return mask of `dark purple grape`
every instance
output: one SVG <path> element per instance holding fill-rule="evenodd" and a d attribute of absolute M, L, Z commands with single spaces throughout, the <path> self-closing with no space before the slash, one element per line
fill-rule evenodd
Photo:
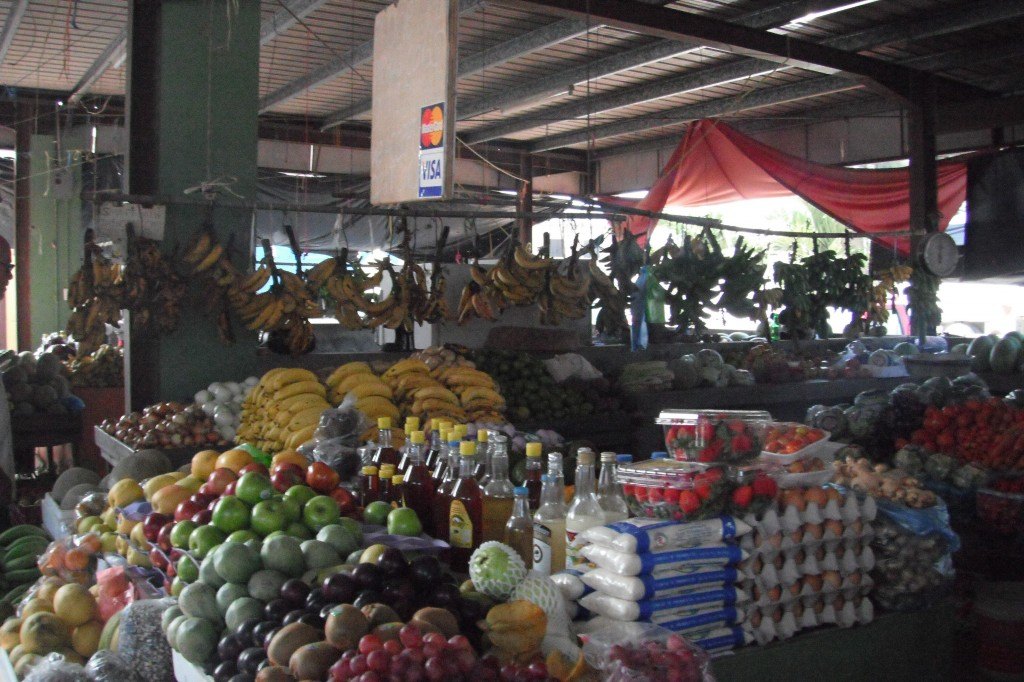
<path fill-rule="evenodd" d="M 270 600 L 264 607 L 264 617 L 269 620 L 281 621 L 288 612 L 293 610 L 294 606 L 289 602 L 282 598 Z"/>
<path fill-rule="evenodd" d="M 304 609 L 296 609 L 289 612 L 284 618 L 282 622 L 283 625 L 288 625 L 297 621 L 308 612 Z"/>
<path fill-rule="evenodd" d="M 266 651 L 261 647 L 251 647 L 246 649 L 239 655 L 237 664 L 240 672 L 249 673 L 255 675 L 261 662 L 267 658 Z"/>
<path fill-rule="evenodd" d="M 217 651 L 220 661 L 235 661 L 242 652 L 252 644 L 251 632 L 248 636 L 240 633 L 235 633 L 222 638 L 218 644 Z"/>
<path fill-rule="evenodd" d="M 290 603 L 297 606 L 305 603 L 310 592 L 310 588 L 306 583 L 299 579 L 288 579 L 282 586 L 280 592 L 281 597 Z"/>
<path fill-rule="evenodd" d="M 359 588 L 354 578 L 350 575 L 346 573 L 337 573 L 325 579 L 323 585 L 323 593 L 325 598 L 329 601 L 339 603 L 351 603 L 359 591 Z"/>
<path fill-rule="evenodd" d="M 281 626 L 281 622 L 276 620 L 268 620 L 260 623 L 253 629 L 252 636 L 253 646 L 263 646 L 267 633 L 275 630 Z"/>
<path fill-rule="evenodd" d="M 214 670 L 213 675 L 215 682 L 228 682 L 237 672 L 237 668 L 235 659 L 225 660 L 219 663 Z"/>
<path fill-rule="evenodd" d="M 359 588 L 364 590 L 377 588 L 381 581 L 381 571 L 376 565 L 365 563 L 361 563 L 354 568 L 352 572 L 352 576 Z"/>

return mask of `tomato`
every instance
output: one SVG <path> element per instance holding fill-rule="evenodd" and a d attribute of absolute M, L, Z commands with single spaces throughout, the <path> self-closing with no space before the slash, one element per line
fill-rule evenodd
<path fill-rule="evenodd" d="M 937 414 L 927 415 L 923 423 L 923 427 L 926 431 L 936 433 L 943 430 L 947 424 L 947 420 L 944 414 L 938 413 Z"/>
<path fill-rule="evenodd" d="M 970 413 L 965 412 L 956 417 L 956 425 L 959 427 L 968 427 L 974 423 L 975 417 Z"/>
<path fill-rule="evenodd" d="M 325 494 L 329 493 L 338 486 L 340 479 L 340 475 L 325 463 L 317 461 L 309 465 L 306 472 L 306 483 L 311 488 L 319 493 Z"/>
<path fill-rule="evenodd" d="M 335 500 L 339 508 L 340 515 L 345 516 L 355 511 L 355 502 L 352 493 L 342 487 L 339 486 L 330 491 L 329 496 Z"/>
<path fill-rule="evenodd" d="M 942 452 L 949 452 L 953 447 L 955 440 L 952 432 L 948 431 L 942 431 L 936 438 L 936 443 Z"/>

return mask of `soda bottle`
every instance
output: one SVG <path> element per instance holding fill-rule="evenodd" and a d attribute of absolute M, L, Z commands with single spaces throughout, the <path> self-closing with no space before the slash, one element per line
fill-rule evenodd
<path fill-rule="evenodd" d="M 619 456 L 612 452 L 601 452 L 601 469 L 598 484 L 598 497 L 599 503 L 604 513 L 604 524 L 609 524 L 629 518 L 629 510 L 622 491 L 617 481 L 617 461 Z"/>
<path fill-rule="evenodd" d="M 596 493 L 594 469 L 594 454 L 592 450 L 583 448 L 578 453 L 574 497 L 566 516 L 565 525 L 565 544 L 566 568 L 576 568 L 586 564 L 586 560 L 579 554 L 580 546 L 575 541 L 578 534 L 592 527 L 604 525 L 604 513 Z"/>
<path fill-rule="evenodd" d="M 450 496 L 448 541 L 451 547 L 450 567 L 453 571 L 465 573 L 468 569 L 468 563 L 473 550 L 482 543 L 482 531 L 483 499 L 482 492 L 474 476 L 476 444 L 471 441 L 463 441 L 458 448 L 460 453 L 459 476 L 455 483 Z"/>
<path fill-rule="evenodd" d="M 505 527 L 512 513 L 514 498 L 514 487 L 508 477 L 508 451 L 507 438 L 503 436 L 495 436 L 492 448 L 490 468 L 491 472 L 491 479 L 483 489 L 483 540 L 503 541 Z"/>
<path fill-rule="evenodd" d="M 514 487 L 514 502 L 512 514 L 505 527 L 504 542 L 518 553 L 529 570 L 532 566 L 533 556 L 533 522 L 531 518 L 528 501 L 528 489 L 524 486 Z"/>
<path fill-rule="evenodd" d="M 538 442 L 530 442 L 526 444 L 526 453 L 525 476 L 524 485 L 528 491 L 528 500 L 531 511 L 536 511 L 540 504 L 542 481 L 542 464 L 541 460 L 542 450 L 542 444 Z"/>

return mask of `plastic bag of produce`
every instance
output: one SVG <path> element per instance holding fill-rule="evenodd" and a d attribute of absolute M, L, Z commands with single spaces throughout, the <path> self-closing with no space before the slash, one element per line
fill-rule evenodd
<path fill-rule="evenodd" d="M 587 380 L 600 379 L 603 375 L 588 360 L 581 355 L 574 353 L 565 353 L 543 361 L 548 372 L 555 381 L 560 384 L 571 378 Z"/>
<path fill-rule="evenodd" d="M 92 655 L 85 667 L 85 671 L 93 682 L 141 682 L 139 678 L 126 660 L 116 652 L 107 650 L 101 650 Z"/>
<path fill-rule="evenodd" d="M 664 682 L 668 680 L 678 680 L 682 682 L 714 682 L 707 654 L 679 635 L 653 624 L 629 623 L 614 623 L 584 636 L 583 652 L 588 664 L 602 672 L 602 679 L 612 682 Z"/>
<path fill-rule="evenodd" d="M 121 614 L 121 618 L 118 651 L 138 675 L 149 682 L 174 682 L 174 678 L 171 650 L 161 626 L 161 619 L 164 611 L 176 603 L 174 599 L 167 598 L 163 599 L 136 601 L 128 605 Z"/>
<path fill-rule="evenodd" d="M 926 608 L 947 592 L 955 574 L 951 555 L 960 548 L 960 539 L 949 525 L 949 515 L 945 504 L 940 498 L 934 506 L 921 509 L 913 509 L 884 500 L 877 500 L 878 514 L 874 523 L 875 535 L 871 545 L 877 558 L 872 576 L 876 584 L 873 596 L 884 609 L 905 611 Z"/>
<path fill-rule="evenodd" d="M 30 672 L 24 677 L 24 682 L 91 682 L 90 678 L 85 669 L 79 664 L 67 661 L 61 654 L 51 653 L 32 667 Z"/>

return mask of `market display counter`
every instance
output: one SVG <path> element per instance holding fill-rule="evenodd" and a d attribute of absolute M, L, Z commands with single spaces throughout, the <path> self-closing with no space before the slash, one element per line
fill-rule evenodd
<path fill-rule="evenodd" d="M 100 451 L 102 457 L 110 466 L 114 466 L 123 459 L 136 451 L 121 441 L 96 426 L 94 430 L 94 440 Z M 175 467 L 181 466 L 188 463 L 198 450 L 197 448 L 176 448 L 174 449 L 162 449 Z"/>
<path fill-rule="evenodd" d="M 829 628 L 801 634 L 789 640 L 761 646 L 749 646 L 714 661 L 713 672 L 718 682 L 742 682 L 768 681 L 791 682 L 812 680 L 874 682 L 962 680 L 974 677 L 973 671 L 960 669 L 956 656 L 957 651 L 954 610 L 951 602 L 944 602 L 926 611 L 883 615 L 869 625 L 843 629 Z"/>

